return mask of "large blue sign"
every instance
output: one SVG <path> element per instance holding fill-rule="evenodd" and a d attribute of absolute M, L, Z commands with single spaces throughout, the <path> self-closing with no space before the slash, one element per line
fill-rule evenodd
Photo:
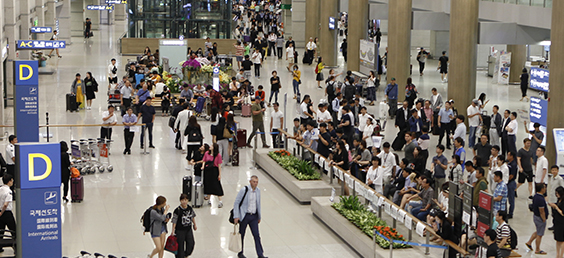
<path fill-rule="evenodd" d="M 55 187 L 60 187 L 61 183 L 60 144 L 23 143 L 18 145 L 19 147 L 19 152 L 16 156 L 18 160 L 17 164 L 20 168 L 19 188 L 24 189 L 50 188 Z"/>
<path fill-rule="evenodd" d="M 87 8 L 87 10 L 97 10 L 101 11 L 106 10 L 114 10 L 114 6 L 112 5 L 88 5 Z"/>
<path fill-rule="evenodd" d="M 20 50 L 23 49 L 51 49 L 64 48 L 66 47 L 66 43 L 65 41 L 55 40 L 18 40 L 17 42 L 16 49 Z"/>
<path fill-rule="evenodd" d="M 333 17 L 329 17 L 329 25 L 328 23 L 329 29 L 334 30 L 335 28 L 335 18 Z"/>
<path fill-rule="evenodd" d="M 38 104 L 38 61 L 23 60 L 19 61 L 15 61 L 15 83 L 16 87 L 15 94 L 15 107 L 14 111 L 15 123 L 15 129 L 19 142 L 39 142 L 39 127 Z"/>
<path fill-rule="evenodd" d="M 30 29 L 31 33 L 52 33 L 52 27 L 33 27 Z"/>
<path fill-rule="evenodd" d="M 530 100 L 530 112 L 529 110 L 530 117 L 530 121 L 533 123 L 538 123 L 543 126 L 547 126 L 547 119 L 548 101 L 537 97 L 531 97 Z"/>
<path fill-rule="evenodd" d="M 61 167 L 60 144 L 56 143 L 46 144 L 21 143 L 16 145 L 16 152 L 18 172 L 16 176 L 19 181 L 17 195 L 18 202 L 17 209 L 18 251 L 19 257 L 62 257 L 61 234 L 61 206 L 60 201 Z"/>
<path fill-rule="evenodd" d="M 532 67 L 530 71 L 530 88 L 533 89 L 545 92 L 549 92 L 549 71 L 544 69 Z"/>

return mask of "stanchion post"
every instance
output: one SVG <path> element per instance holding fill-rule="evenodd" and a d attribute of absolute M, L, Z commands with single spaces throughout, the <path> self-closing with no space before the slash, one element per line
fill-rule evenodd
<path fill-rule="evenodd" d="M 252 166 L 249 168 L 252 170 L 258 169 L 256 167 L 256 160 L 255 162 L 254 157 L 256 153 L 258 140 L 257 141 L 258 135 L 259 134 L 255 132 L 254 139 L 254 144 L 253 149 L 251 155 L 251 162 Z"/>
<path fill-rule="evenodd" d="M 430 254 L 430 250 L 429 246 L 430 242 L 430 233 L 428 232 L 426 232 L 426 243 L 427 245 L 425 249 L 425 255 L 429 255 Z"/>
<path fill-rule="evenodd" d="M 345 194 L 345 190 L 346 184 L 344 179 L 343 180 L 341 180 L 341 195 L 344 196 Z M 343 179 L 344 177 L 343 175 Z"/>
<path fill-rule="evenodd" d="M 288 147 L 289 141 L 288 143 L 288 138 L 287 134 L 283 134 L 284 140 L 284 148 L 287 152 L 288 151 Z M 286 127 L 284 130 L 287 132 Z M 284 120 L 285 122 L 285 119 Z"/>
<path fill-rule="evenodd" d="M 329 172 L 330 182 L 331 186 L 333 184 L 333 180 L 334 172 L 333 167 L 330 167 L 328 168 Z"/>
<path fill-rule="evenodd" d="M 147 149 L 147 133 L 145 133 L 145 130 L 148 128 L 145 126 L 140 127 L 142 128 L 143 140 L 143 150 L 142 154 L 148 154 Z"/>
<path fill-rule="evenodd" d="M 393 219 L 393 228 L 396 228 L 396 221 L 397 221 L 394 217 Z"/>
<path fill-rule="evenodd" d="M 373 258 L 376 258 L 376 234 L 377 230 L 375 229 L 374 228 L 373 235 Z"/>
<path fill-rule="evenodd" d="M 412 241 L 412 231 L 414 230 L 410 230 L 409 229 L 408 236 L 408 241 Z M 411 229 L 413 228 L 413 223 L 411 223 L 412 225 L 411 224 Z M 406 216 L 408 216 L 407 214 Z"/>
<path fill-rule="evenodd" d="M 51 141 L 50 140 L 49 137 L 50 139 L 49 132 L 49 114 L 50 113 L 46 112 L 46 123 L 47 127 L 46 125 L 47 138 L 47 142 Z"/>
<path fill-rule="evenodd" d="M 389 240 L 390 244 L 390 258 L 393 258 L 393 240 L 390 236 Z M 394 221 L 395 223 L 395 220 Z"/>

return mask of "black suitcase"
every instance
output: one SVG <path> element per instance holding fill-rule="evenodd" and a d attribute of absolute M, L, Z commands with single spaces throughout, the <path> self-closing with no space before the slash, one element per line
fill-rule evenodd
<path fill-rule="evenodd" d="M 188 199 L 191 200 L 192 190 L 192 176 L 185 176 L 183 177 L 182 186 L 182 193 L 188 195 Z"/>
<path fill-rule="evenodd" d="M 392 144 L 392 146 L 393 150 L 398 151 L 402 150 L 402 149 L 406 142 L 405 141 L 405 135 L 404 131 L 400 131 L 394 140 Z"/>
<path fill-rule="evenodd" d="M 78 104 L 76 101 L 76 96 L 72 94 L 66 94 L 66 110 L 71 112 L 79 110 L 78 109 Z"/>
<path fill-rule="evenodd" d="M 432 134 L 435 135 L 440 135 L 440 129 L 438 125 L 441 122 L 439 121 L 438 120 L 438 113 L 434 113 L 433 116 L 433 121 L 435 121 L 435 125 L 432 129 Z"/>

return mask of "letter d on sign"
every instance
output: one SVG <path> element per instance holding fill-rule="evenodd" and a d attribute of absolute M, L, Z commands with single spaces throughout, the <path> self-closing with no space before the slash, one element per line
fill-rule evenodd
<path fill-rule="evenodd" d="M 33 71 L 32 67 L 26 64 L 20 64 L 19 67 L 19 80 L 23 81 L 28 80 L 33 76 Z M 24 68 L 26 68 L 27 69 L 29 74 L 27 74 L 29 75 L 24 77 Z"/>
<path fill-rule="evenodd" d="M 47 155 L 40 153 L 29 153 L 28 156 L 28 163 L 29 177 L 29 181 L 38 181 L 42 180 L 46 178 L 51 174 L 52 168 L 52 164 L 51 160 Z M 34 163 L 36 158 L 38 158 L 43 159 L 46 164 L 46 170 L 40 175 L 36 176 L 35 174 Z"/>

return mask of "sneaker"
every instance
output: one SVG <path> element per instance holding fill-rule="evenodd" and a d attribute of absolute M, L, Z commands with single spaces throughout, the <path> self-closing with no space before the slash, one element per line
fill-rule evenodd
<path fill-rule="evenodd" d="M 533 196 L 530 196 L 527 198 L 532 199 L 533 199 Z"/>
<path fill-rule="evenodd" d="M 270 148 L 270 146 L 265 144 L 263 144 L 263 148 Z"/>
<path fill-rule="evenodd" d="M 155 146 L 151 145 L 150 145 L 149 148 L 153 148 L 154 150 Z"/>
<path fill-rule="evenodd" d="M 218 208 L 222 208 L 223 206 L 223 204 L 221 200 L 218 204 Z"/>

